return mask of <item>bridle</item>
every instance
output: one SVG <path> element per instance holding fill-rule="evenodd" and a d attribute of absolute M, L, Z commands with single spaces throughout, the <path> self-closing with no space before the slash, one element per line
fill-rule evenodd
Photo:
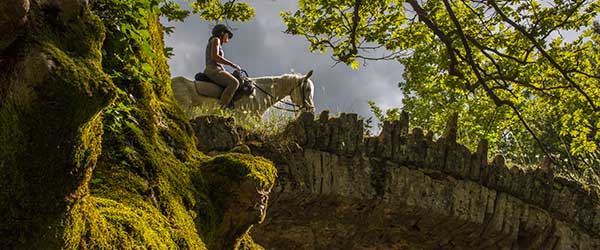
<path fill-rule="evenodd" d="M 304 79 L 300 81 L 297 85 L 292 88 L 289 94 L 291 98 L 293 92 L 299 87 L 303 88 L 300 90 L 301 94 L 301 99 L 302 105 L 297 105 L 293 103 L 281 100 L 279 102 L 292 107 L 292 109 L 281 107 L 279 107 L 275 105 L 273 105 L 273 107 L 280 110 L 292 112 L 296 112 L 300 110 L 309 108 L 311 108 L 306 105 L 305 106 L 306 100 L 305 88 L 307 87 L 305 83 L 307 83 L 309 79 L 310 78 L 306 77 Z M 278 98 L 276 98 L 270 93 L 259 86 L 253 82 L 253 85 L 259 90 L 269 96 L 272 100 L 276 100 Z"/>

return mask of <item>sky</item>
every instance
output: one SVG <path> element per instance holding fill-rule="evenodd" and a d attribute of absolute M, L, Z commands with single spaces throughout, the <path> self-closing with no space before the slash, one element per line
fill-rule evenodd
<path fill-rule="evenodd" d="M 324 110 L 330 110 L 332 114 L 341 113 L 356 113 L 365 118 L 373 116 L 366 101 L 374 101 L 382 110 L 402 106 L 402 95 L 397 85 L 402 79 L 403 66 L 398 61 L 373 61 L 355 71 L 343 63 L 336 64 L 329 53 L 310 53 L 309 42 L 302 36 L 295 36 L 284 33 L 286 27 L 279 14 L 280 10 L 293 11 L 297 10 L 297 0 L 246 0 L 255 10 L 256 16 L 249 22 L 241 23 L 233 22 L 228 24 L 235 29 L 233 40 L 224 45 L 225 57 L 247 70 L 251 77 L 274 75 L 274 76 L 292 72 L 306 73 L 311 69 L 315 71 L 311 78 L 315 86 L 314 100 L 317 114 Z M 174 49 L 174 54 L 169 61 L 172 76 L 183 76 L 191 80 L 197 72 L 203 71 L 205 65 L 204 58 L 207 41 L 210 35 L 211 28 L 216 23 L 202 20 L 197 16 L 191 15 L 182 22 L 168 22 L 163 19 L 163 24 L 175 27 L 175 32 L 165 37 L 166 46 Z M 183 7 L 187 7 L 185 0 L 176 0 Z"/>

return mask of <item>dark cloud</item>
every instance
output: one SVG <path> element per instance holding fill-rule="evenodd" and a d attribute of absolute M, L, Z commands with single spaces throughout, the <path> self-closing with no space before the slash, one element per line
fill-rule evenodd
<path fill-rule="evenodd" d="M 365 117 L 371 116 L 367 101 L 372 100 L 384 109 L 401 106 L 402 95 L 396 84 L 402 80 L 403 66 L 395 61 L 382 61 L 372 62 L 356 71 L 343 64 L 332 67 L 335 63 L 331 58 L 331 54 L 309 53 L 308 44 L 304 37 L 284 34 L 285 26 L 279 14 L 280 10 L 293 11 L 297 8 L 297 1 L 248 1 L 256 10 L 256 17 L 248 23 L 231 23 L 232 27 L 236 29 L 234 38 L 224 48 L 226 57 L 246 69 L 252 76 L 277 75 L 292 72 L 306 72 L 312 68 L 315 72 L 312 78 L 316 86 L 315 93 L 315 103 L 318 112 L 325 109 L 330 109 L 333 113 L 344 112 L 353 112 Z M 191 16 L 181 23 L 166 23 L 176 27 L 175 33 L 165 37 L 166 46 L 173 47 L 175 55 L 170 59 L 171 73 L 174 77 L 180 75 L 190 78 L 204 68 L 204 54 L 212 23 L 203 21 L 196 16 Z M 186 5 L 185 1 L 180 1 L 182 6 Z"/>

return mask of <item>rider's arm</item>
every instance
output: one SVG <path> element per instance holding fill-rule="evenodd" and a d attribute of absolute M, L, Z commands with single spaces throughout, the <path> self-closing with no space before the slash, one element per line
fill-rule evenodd
<path fill-rule="evenodd" d="M 224 64 L 230 66 L 234 68 L 238 68 L 240 66 L 238 66 L 232 62 L 223 57 L 219 55 L 218 51 L 218 47 L 220 44 L 220 40 L 218 37 L 214 37 L 215 42 L 213 42 L 212 41 L 210 51 L 211 49 L 211 55 L 215 62 L 219 63 L 220 64 Z"/>

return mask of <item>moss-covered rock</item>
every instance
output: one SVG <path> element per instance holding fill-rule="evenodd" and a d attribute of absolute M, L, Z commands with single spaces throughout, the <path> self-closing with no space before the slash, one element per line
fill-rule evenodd
<path fill-rule="evenodd" d="M 62 245 L 62 239 L 54 236 L 65 228 L 61 222 L 66 208 L 87 193 L 87 183 L 101 151 L 102 119 L 99 114 L 114 98 L 114 86 L 108 76 L 102 73 L 100 52 L 104 31 L 101 21 L 89 12 L 70 25 L 64 27 L 38 23 L 37 32 L 27 35 L 23 45 L 7 55 L 6 61 L 17 62 L 10 65 L 3 65 L 0 78 L 5 85 L 0 98 L 0 156 L 1 218 L 0 235 L 2 242 L 11 248 L 48 249 Z M 42 15 L 42 9 L 32 9 L 33 13 Z"/>
<path fill-rule="evenodd" d="M 263 220 L 267 194 L 273 184 L 276 173 L 272 164 L 264 159 L 242 154 L 231 154 L 210 159 L 196 149 L 196 140 L 190 124 L 175 103 L 169 85 L 170 73 L 163 49 L 162 27 L 159 22 L 157 1 L 129 1 L 97 0 L 87 6 L 85 1 L 52 1 L 32 0 L 28 27 L 31 32 L 20 33 L 11 50 L 0 54 L 0 222 L 0 249 L 219 249 L 223 246 L 236 246 L 244 236 L 249 243 L 247 233 L 252 224 Z M 247 214 L 236 214 L 239 209 L 249 210 Z M 220 196 L 220 189 L 228 191 Z"/>
<path fill-rule="evenodd" d="M 246 249 L 253 244 L 241 244 L 241 242 L 249 242 L 246 235 L 253 225 L 262 222 L 265 217 L 268 204 L 268 196 L 275 182 L 276 169 L 270 161 L 264 158 L 238 153 L 230 153 L 217 156 L 203 165 L 204 177 L 204 183 L 199 181 L 197 185 L 208 191 L 208 196 L 212 203 L 204 210 L 211 212 L 198 215 L 199 221 L 211 222 L 202 227 L 202 231 L 206 235 L 205 239 L 209 239 L 208 243 L 211 249 L 237 249 L 240 245 L 244 245 Z"/>

